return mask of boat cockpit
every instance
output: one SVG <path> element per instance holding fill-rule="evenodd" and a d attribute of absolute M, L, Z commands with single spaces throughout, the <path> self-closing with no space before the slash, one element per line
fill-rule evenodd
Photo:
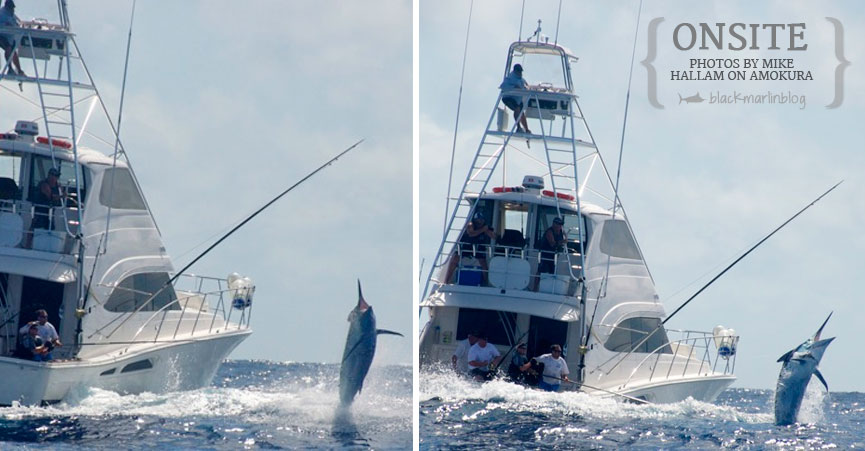
<path fill-rule="evenodd" d="M 0 134 L 0 233 L 0 248 L 23 249 L 54 253 L 68 254 L 72 251 L 73 241 L 80 221 L 79 208 L 86 200 L 90 175 L 85 167 L 78 171 L 71 157 L 70 144 L 64 140 L 54 139 L 50 144 L 46 138 L 36 136 L 36 124 L 19 121 L 16 132 Z"/>
<path fill-rule="evenodd" d="M 475 227 L 478 218 L 482 218 L 485 226 L 491 230 L 493 236 L 482 234 L 474 238 L 465 230 L 454 246 L 449 264 L 444 271 L 442 283 L 455 285 L 493 287 L 505 290 L 515 290 L 573 296 L 576 292 L 581 275 L 583 246 L 588 242 L 589 225 L 585 216 L 578 214 L 576 204 L 571 196 L 543 189 L 543 178 L 527 176 L 522 186 L 493 188 L 492 192 L 467 198 L 473 205 L 473 219 L 467 222 L 466 229 Z M 547 243 L 550 233 L 561 233 L 558 243 Z M 557 218 L 563 222 L 557 232 Z"/>

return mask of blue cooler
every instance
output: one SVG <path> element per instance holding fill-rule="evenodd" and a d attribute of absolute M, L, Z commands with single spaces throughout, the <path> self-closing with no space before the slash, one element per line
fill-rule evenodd
<path fill-rule="evenodd" d="M 482 282 L 482 271 L 480 266 L 462 266 L 457 273 L 457 284 L 467 286 L 480 286 Z"/>

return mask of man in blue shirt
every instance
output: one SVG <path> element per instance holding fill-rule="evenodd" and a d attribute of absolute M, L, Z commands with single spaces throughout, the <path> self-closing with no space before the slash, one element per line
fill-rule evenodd
<path fill-rule="evenodd" d="M 527 125 L 527 120 L 525 115 L 521 115 L 524 104 L 522 97 L 511 95 L 506 95 L 502 97 L 502 102 L 510 109 L 514 112 L 514 120 L 519 123 L 517 130 L 518 133 L 531 133 Z M 523 69 L 520 64 L 515 64 L 512 71 L 506 77 L 500 86 L 501 91 L 506 91 L 518 89 L 528 89 L 528 85 L 525 79 L 522 78 Z"/>
<path fill-rule="evenodd" d="M 17 52 L 13 52 L 14 36 L 7 34 L 0 34 L 0 46 L 3 50 L 7 64 L 9 64 L 10 59 L 15 68 L 10 67 L 9 72 L 14 75 L 26 76 L 22 70 Z M 0 8 L 0 26 L 11 27 L 15 27 L 19 26 L 19 21 L 14 12 L 15 8 L 15 4 L 13 0 L 6 0 L 2 8 Z"/>

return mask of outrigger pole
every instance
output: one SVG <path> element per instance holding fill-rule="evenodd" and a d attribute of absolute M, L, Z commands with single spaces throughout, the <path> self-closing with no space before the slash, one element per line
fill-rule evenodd
<path fill-rule="evenodd" d="M 362 139 L 357 142 L 326 162 L 275 197 L 263 206 L 249 216 L 215 242 L 180 270 L 175 273 L 175 275 L 168 280 L 160 291 L 172 283 L 185 271 L 231 235 L 251 220 L 285 195 L 325 168 L 356 147 L 361 144 L 364 140 Z M 154 293 L 151 297 L 151 299 L 157 295 Z"/>
<path fill-rule="evenodd" d="M 157 296 L 175 281 L 189 268 L 193 265 L 235 232 L 246 224 L 285 195 L 325 168 L 329 166 L 350 151 L 361 144 L 365 139 L 361 139 L 305 176 L 275 197 L 260 208 L 250 215 L 211 245 L 180 270 L 178 271 L 156 291 L 150 295 L 134 313 L 136 313 L 146 306 Z M 120 327 L 132 316 L 130 315 L 115 328 L 109 335 L 109 336 Z M 108 326 L 109 322 L 103 329 Z"/>
<path fill-rule="evenodd" d="M 636 345 L 632 347 L 632 351 L 628 352 L 625 357 L 633 352 L 633 349 L 639 348 L 643 344 L 667 322 L 707 288 L 713 283 L 744 258 L 763 243 L 797 217 L 819 201 L 844 182 L 841 180 L 780 225 L 735 260 L 696 292 L 669 315 L 653 330 L 649 333 Z M 610 369 L 614 369 L 617 365 L 623 361 L 624 357 Z M 612 358 L 597 367 L 599 368 L 612 360 Z"/>
<path fill-rule="evenodd" d="M 701 288 L 661 322 L 661 326 L 664 324 L 713 283 L 735 265 L 773 235 L 785 226 L 836 188 L 844 181 L 842 180 L 837 183 L 825 192 L 803 208 L 771 232 L 734 261 Z"/>

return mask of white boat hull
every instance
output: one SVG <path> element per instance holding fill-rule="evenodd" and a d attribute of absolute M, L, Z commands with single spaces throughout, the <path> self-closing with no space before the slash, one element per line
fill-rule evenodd
<path fill-rule="evenodd" d="M 587 392 L 604 396 L 613 396 L 610 392 L 644 400 L 654 403 L 675 403 L 691 398 L 698 401 L 707 402 L 714 402 L 719 395 L 735 381 L 737 377 L 730 375 L 711 375 L 688 378 L 668 379 L 658 381 L 641 383 L 637 382 L 632 382 L 629 387 L 624 388 L 616 387 L 598 387 L 609 391 L 591 390 L 588 386 L 584 388 Z"/>
<path fill-rule="evenodd" d="M 15 402 L 28 405 L 52 403 L 61 401 L 74 391 L 92 387 L 110 390 L 123 394 L 197 389 L 210 384 L 220 364 L 236 346 L 250 334 L 250 329 L 181 341 L 158 343 L 143 343 L 130 346 L 126 352 L 96 359 L 49 362 L 45 363 L 0 356 L 0 405 L 11 405 Z"/>

